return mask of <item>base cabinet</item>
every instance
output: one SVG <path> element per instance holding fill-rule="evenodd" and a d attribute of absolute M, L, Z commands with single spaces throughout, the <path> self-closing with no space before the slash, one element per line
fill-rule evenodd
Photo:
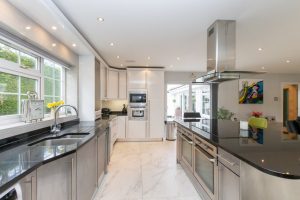
<path fill-rule="evenodd" d="M 87 200 L 92 199 L 93 196 L 97 188 L 97 137 L 95 137 L 92 139 L 81 147 L 81 148 L 77 150 L 77 200 Z"/>
<path fill-rule="evenodd" d="M 106 147 L 106 141 L 107 137 L 106 133 L 97 137 L 97 172 L 98 184 L 98 188 L 101 184 L 101 182 L 105 173 L 106 167 L 106 156 L 107 152 Z"/>
<path fill-rule="evenodd" d="M 75 172 L 76 160 L 75 154 L 70 155 L 51 162 L 42 166 L 37 169 L 37 200 L 76 200 L 76 176 Z"/>

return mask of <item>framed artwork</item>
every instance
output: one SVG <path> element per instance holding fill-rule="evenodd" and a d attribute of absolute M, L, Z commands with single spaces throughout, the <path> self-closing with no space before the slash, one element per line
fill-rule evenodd
<path fill-rule="evenodd" d="M 263 80 L 259 79 L 240 79 L 239 82 L 239 104 L 263 104 L 263 92 L 264 94 L 263 85 Z"/>

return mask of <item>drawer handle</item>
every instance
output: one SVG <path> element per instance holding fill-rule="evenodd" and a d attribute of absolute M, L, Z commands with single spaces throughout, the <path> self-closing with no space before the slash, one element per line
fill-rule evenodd
<path fill-rule="evenodd" d="M 232 166 L 236 165 L 236 163 L 228 161 L 228 160 L 223 157 L 219 154 L 217 154 L 218 158 L 224 161 L 230 165 Z"/>

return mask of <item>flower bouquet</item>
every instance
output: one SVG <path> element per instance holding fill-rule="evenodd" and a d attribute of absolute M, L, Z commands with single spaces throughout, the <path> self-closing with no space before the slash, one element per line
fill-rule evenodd
<path fill-rule="evenodd" d="M 64 101 L 62 100 L 59 101 L 50 103 L 47 104 L 47 106 L 50 110 L 51 108 L 51 117 L 54 118 L 55 116 L 55 112 L 56 108 L 60 106 L 60 105 L 64 105 Z M 56 114 L 58 115 L 57 118 L 59 115 L 59 113 Z"/>

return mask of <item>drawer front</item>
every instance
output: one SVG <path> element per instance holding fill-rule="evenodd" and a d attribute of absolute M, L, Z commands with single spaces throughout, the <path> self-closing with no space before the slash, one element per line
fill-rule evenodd
<path fill-rule="evenodd" d="M 232 171 L 238 175 L 240 175 L 240 160 L 231 154 L 220 148 L 218 148 L 218 161 L 220 162 L 227 167 L 232 170 Z"/>

